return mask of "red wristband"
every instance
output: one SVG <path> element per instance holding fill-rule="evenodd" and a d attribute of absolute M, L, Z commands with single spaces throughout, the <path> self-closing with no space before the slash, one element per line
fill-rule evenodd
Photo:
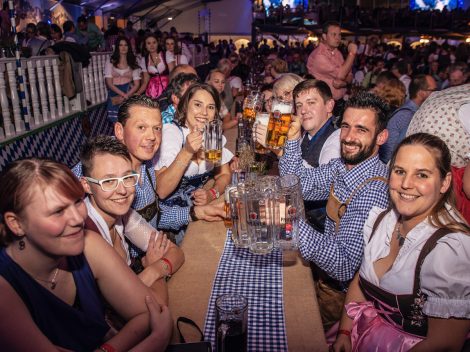
<path fill-rule="evenodd" d="M 173 271 L 172 264 L 167 258 L 164 257 L 160 259 L 165 262 L 168 265 L 169 269 L 169 275 L 172 275 Z"/>
<path fill-rule="evenodd" d="M 351 336 L 351 331 L 343 329 L 339 329 L 338 331 L 338 335 L 341 334 L 348 336 Z"/>
<path fill-rule="evenodd" d="M 107 352 L 117 352 L 117 350 L 111 345 L 107 343 L 105 343 L 103 344 L 98 348 L 102 351 Z"/>
<path fill-rule="evenodd" d="M 216 189 L 213 188 L 209 189 L 209 190 L 212 196 L 213 200 L 217 199 L 218 197 L 218 193 Z"/>

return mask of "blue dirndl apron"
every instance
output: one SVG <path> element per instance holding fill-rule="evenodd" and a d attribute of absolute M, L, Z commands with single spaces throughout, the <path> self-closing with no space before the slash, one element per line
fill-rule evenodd
<path fill-rule="evenodd" d="M 116 121 L 117 123 L 118 112 L 120 105 L 113 105 L 111 99 L 113 97 L 115 97 L 119 95 L 113 91 L 109 89 L 108 89 L 107 110 L 108 115 L 107 116 L 109 121 L 114 124 Z M 130 89 L 130 83 L 126 83 L 126 84 L 119 85 L 115 85 L 117 88 L 124 92 L 128 92 Z"/>
<path fill-rule="evenodd" d="M 165 199 L 159 201 L 163 204 L 169 206 L 189 207 L 193 205 L 193 202 L 191 196 L 194 191 L 199 188 L 203 187 L 206 182 L 214 175 L 214 169 L 201 174 L 190 176 L 183 176 L 175 191 L 169 196 Z M 178 246 L 180 244 L 184 236 L 187 226 L 183 226 L 175 235 L 175 241 Z M 185 140 L 183 132 L 181 127 L 177 123 L 173 121 L 173 122 L 179 129 L 183 136 L 183 140 L 182 147 L 184 147 Z"/>

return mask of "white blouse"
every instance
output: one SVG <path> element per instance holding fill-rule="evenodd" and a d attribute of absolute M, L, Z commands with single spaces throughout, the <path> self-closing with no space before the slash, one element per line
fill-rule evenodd
<path fill-rule="evenodd" d="M 168 64 L 176 61 L 177 66 L 178 65 L 183 64 L 188 64 L 189 62 L 187 57 L 183 54 L 176 55 L 173 53 L 169 51 L 166 51 L 166 61 Z"/>
<path fill-rule="evenodd" d="M 190 132 L 187 127 L 182 127 L 182 131 L 174 124 L 164 124 L 162 131 L 162 141 L 155 169 L 159 170 L 164 167 L 168 167 L 171 165 L 182 148 L 187 136 Z M 191 161 L 185 172 L 184 176 L 192 176 L 202 174 L 213 169 L 214 167 L 214 163 L 203 160 L 199 164 L 194 161 Z M 227 163 L 233 158 L 233 154 L 227 149 L 223 147 L 222 152 L 221 166 Z M 226 142 L 225 135 L 222 138 L 222 145 L 225 146 Z"/>
<path fill-rule="evenodd" d="M 128 67 L 124 69 L 120 69 L 116 67 L 115 68 L 111 62 L 106 62 L 104 72 L 104 78 L 115 78 L 117 77 L 126 75 L 131 69 L 132 68 Z M 135 80 L 140 80 L 141 71 L 140 67 L 136 69 L 132 70 L 132 78 L 135 82 Z"/>
<path fill-rule="evenodd" d="M 134 209 L 130 208 L 127 214 L 118 218 L 115 224 L 115 230 L 121 241 L 121 244 L 126 254 L 126 261 L 129 266 L 131 263 L 129 252 L 129 248 L 127 243 L 125 237 L 129 239 L 132 243 L 140 249 L 145 252 L 147 249 L 150 236 L 153 231 L 157 231 L 140 215 Z M 96 225 L 102 237 L 112 246 L 113 246 L 112 238 L 107 225 L 105 221 L 95 208 L 93 206 L 88 198 L 85 198 L 85 202 L 89 216 Z M 159 233 L 158 231 L 155 240 L 158 238 Z"/>
<path fill-rule="evenodd" d="M 430 317 L 447 318 L 452 317 L 470 319 L 470 235 L 462 233 L 451 233 L 440 239 L 433 251 L 429 253 L 423 263 L 421 270 L 421 289 L 428 297 L 423 308 L 423 312 Z M 390 242 L 397 220 L 397 214 L 393 211 L 387 214 L 378 227 L 369 244 L 369 240 L 376 218 L 383 210 L 374 206 L 364 227 L 364 239 L 365 243 L 364 256 L 360 271 L 361 277 L 381 288 L 394 294 L 412 294 L 415 267 L 419 255 L 425 243 L 437 229 L 426 220 L 420 223 L 408 233 L 395 261 L 390 269 L 379 280 L 374 269 L 373 263 L 389 254 Z"/>
<path fill-rule="evenodd" d="M 161 74 L 166 70 L 166 66 L 163 60 L 163 56 L 161 51 L 159 54 L 160 62 L 155 66 L 152 60 L 149 57 L 148 65 L 146 65 L 145 61 L 145 57 L 141 57 L 138 61 L 138 63 L 141 68 L 143 72 L 147 72 L 150 74 Z"/>

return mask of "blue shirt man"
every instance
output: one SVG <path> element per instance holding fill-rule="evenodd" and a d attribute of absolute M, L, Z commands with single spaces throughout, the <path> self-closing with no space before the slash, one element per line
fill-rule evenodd
<path fill-rule="evenodd" d="M 340 293 L 345 290 L 349 282 L 359 268 L 363 254 L 363 240 L 362 229 L 372 207 L 386 208 L 388 204 L 387 168 L 378 158 L 379 147 L 386 141 L 388 134 L 386 129 L 387 115 L 387 106 L 381 99 L 371 93 L 361 92 L 347 102 L 341 125 L 341 158 L 334 159 L 327 164 L 314 168 L 306 168 L 302 161 L 300 143 L 300 121 L 295 117 L 288 134 L 288 141 L 285 148 L 285 153 L 279 163 L 280 175 L 295 174 L 300 178 L 304 200 L 324 200 L 328 198 L 325 231 L 321 233 L 313 228 L 304 221 L 300 220 L 299 231 L 299 247 L 302 257 L 312 262 L 316 267 L 320 280 Z M 332 313 L 325 314 L 326 306 L 323 302 L 321 292 L 317 292 L 321 314 L 325 329 L 329 328 L 341 315 L 344 296 L 339 295 L 335 302 L 338 308 Z"/>

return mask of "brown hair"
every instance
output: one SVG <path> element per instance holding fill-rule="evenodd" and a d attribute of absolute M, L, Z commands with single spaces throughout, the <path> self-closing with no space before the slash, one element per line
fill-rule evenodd
<path fill-rule="evenodd" d="M 214 101 L 216 109 L 215 114 L 215 120 L 220 112 L 221 102 L 218 93 L 215 88 L 210 85 L 203 83 L 195 83 L 189 87 L 181 99 L 177 107 L 175 115 L 175 119 L 181 127 L 186 125 L 186 121 L 189 103 L 189 102 L 196 92 L 200 90 L 204 90 L 208 92 L 212 97 Z"/>
<path fill-rule="evenodd" d="M 401 147 L 411 145 L 420 145 L 427 149 L 433 157 L 440 174 L 441 180 L 443 180 L 451 170 L 451 155 L 449 149 L 444 141 L 438 137 L 427 133 L 417 133 L 407 137 L 398 145 L 391 158 L 389 172 L 390 174 L 395 164 L 397 154 Z M 455 206 L 455 194 L 451 183 L 447 191 L 441 197 L 434 207 L 428 217 L 431 224 L 438 228 L 445 228 L 457 232 L 461 232 L 470 234 L 470 228 Z M 452 212 L 447 208 L 446 204 L 450 205 Z"/>
<path fill-rule="evenodd" d="M 374 93 L 384 100 L 390 107 L 392 111 L 404 104 L 406 97 L 406 89 L 403 83 L 399 80 L 395 78 L 390 80 L 384 86 L 378 86 L 374 89 Z"/>
<path fill-rule="evenodd" d="M 84 197 L 85 193 L 79 181 L 70 170 L 65 165 L 49 160 L 33 158 L 12 162 L 0 177 L 0 216 L 0 246 L 6 246 L 18 238 L 6 225 L 4 221 L 4 214 L 7 212 L 13 212 L 20 215 L 32 197 L 37 185 L 43 189 L 50 187 L 54 188 L 62 194 L 71 199 L 79 199 Z"/>

